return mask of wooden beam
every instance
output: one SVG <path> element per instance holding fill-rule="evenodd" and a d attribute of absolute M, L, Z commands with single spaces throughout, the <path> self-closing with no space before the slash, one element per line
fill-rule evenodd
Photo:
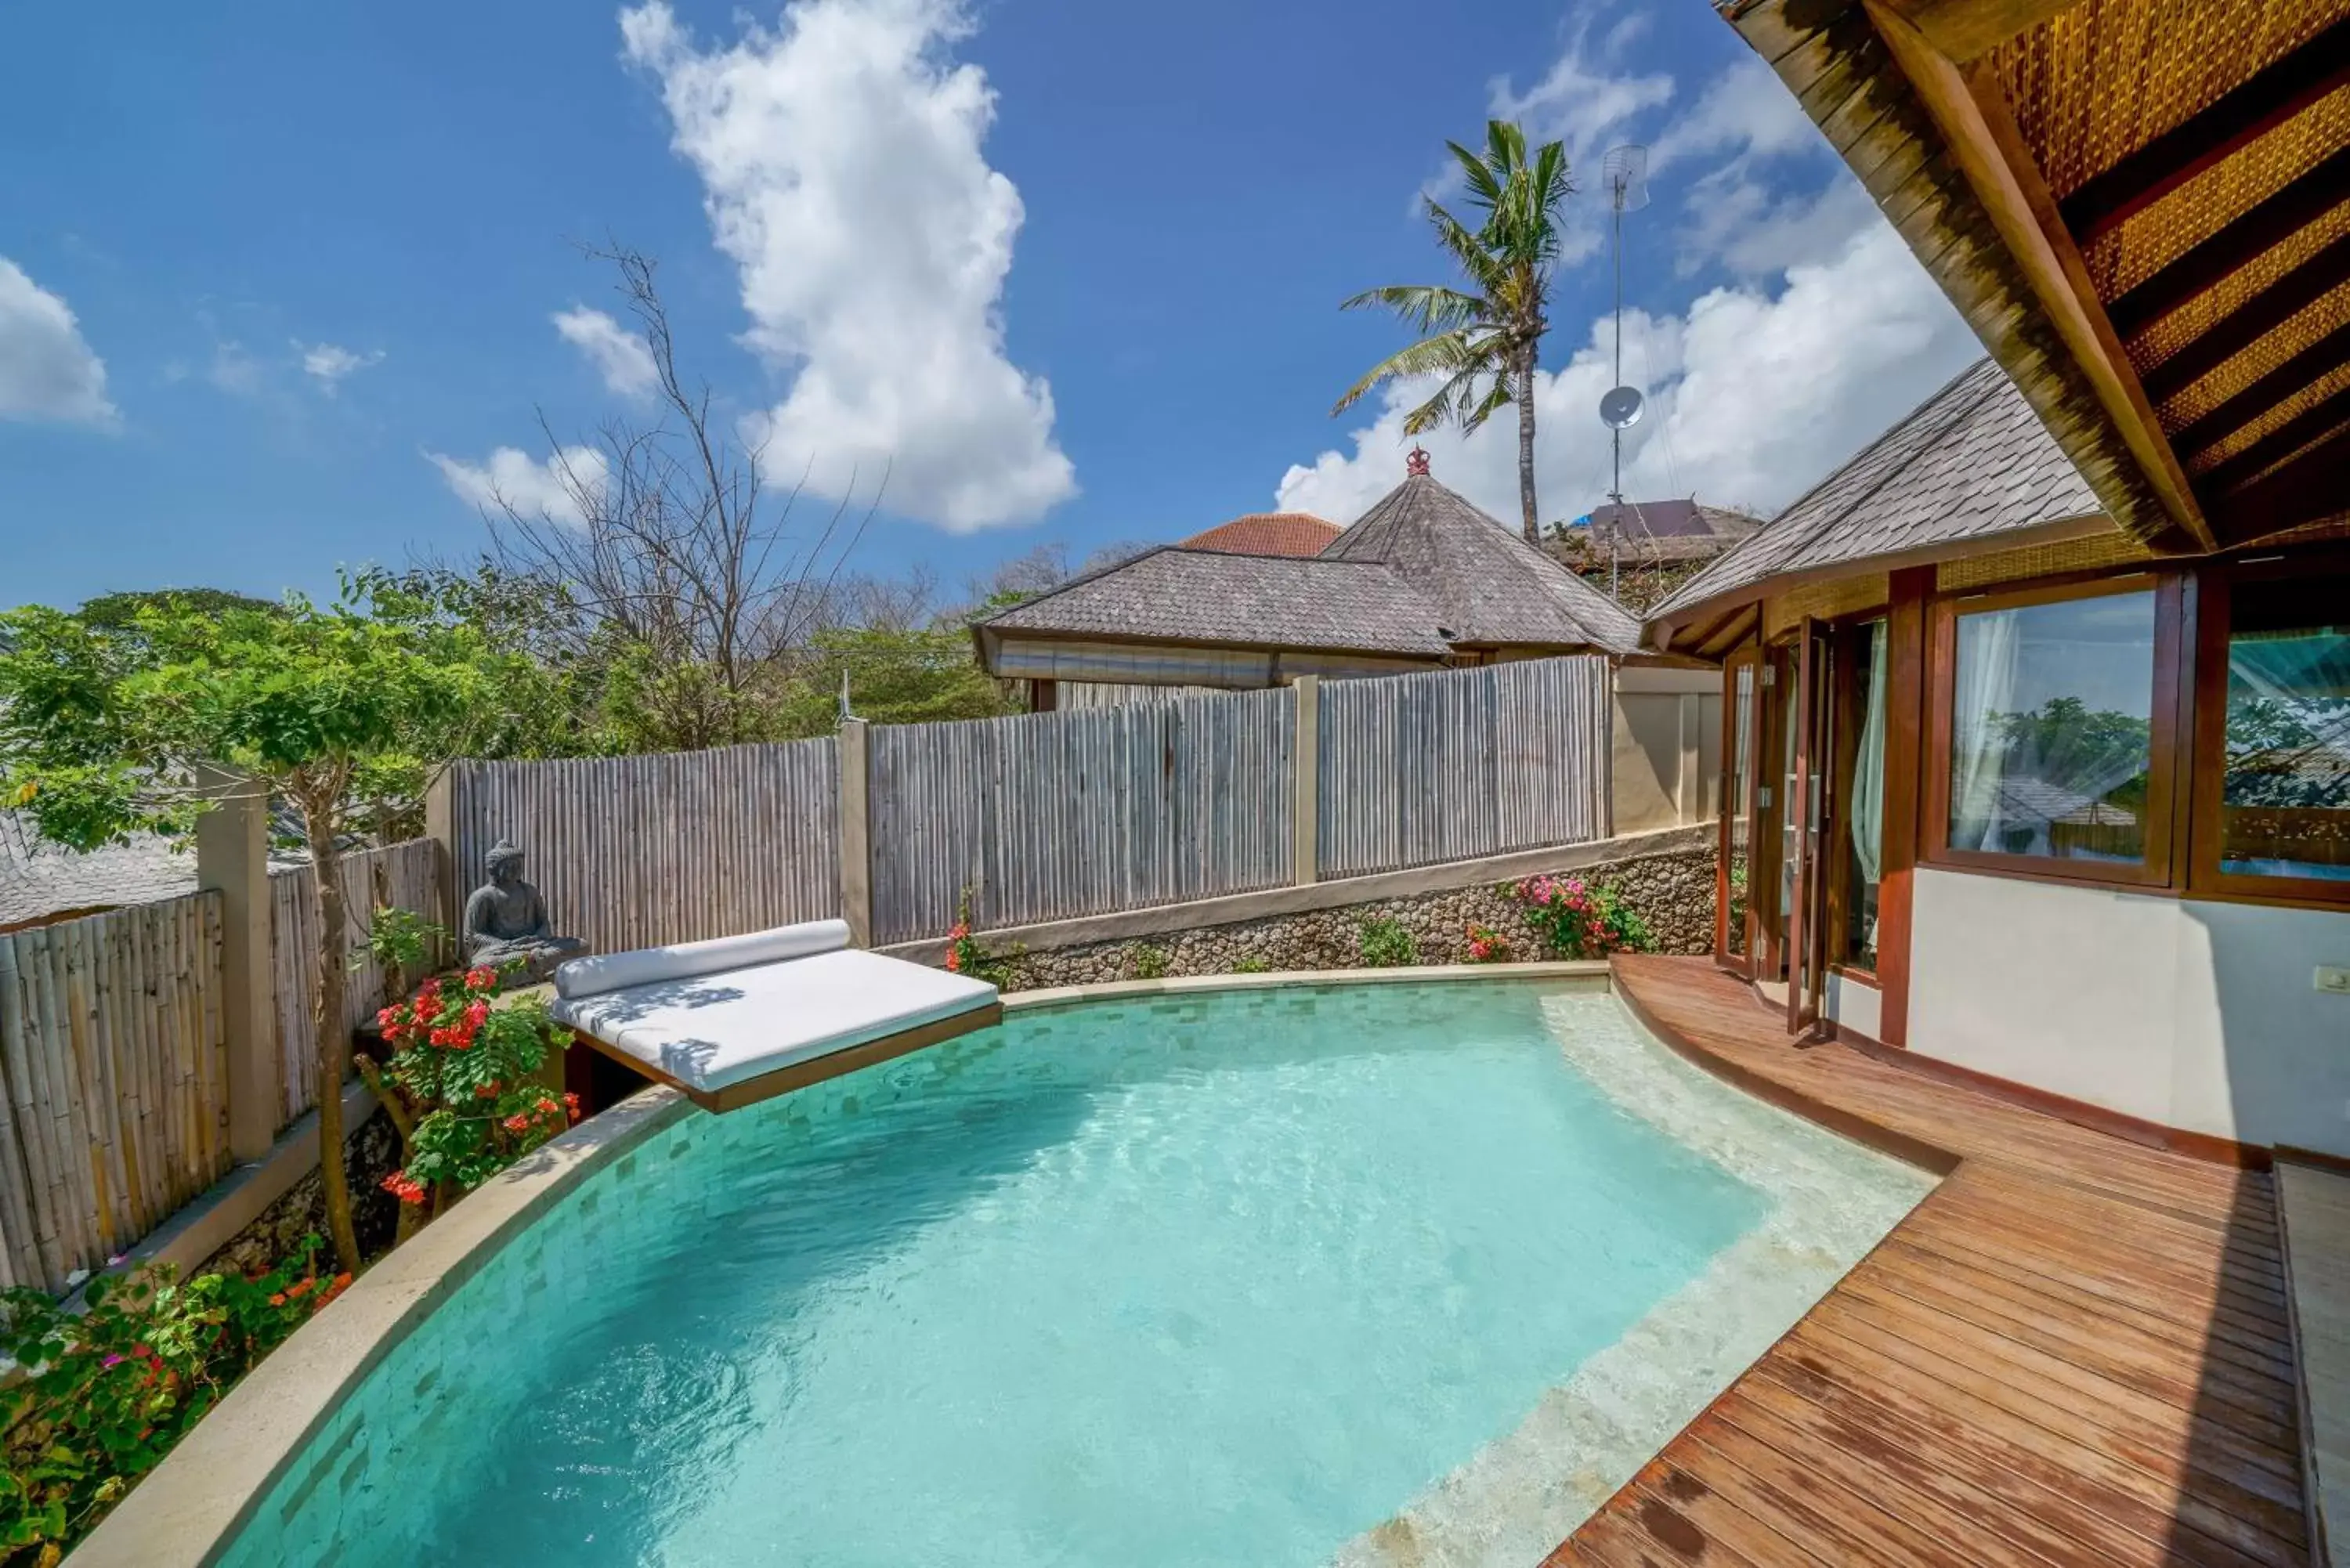
<path fill-rule="evenodd" d="M 2188 454 L 2199 452 L 2253 421 L 2324 375 L 2350 362 L 2350 324 L 2345 324 L 2313 343 L 2173 433 L 2174 449 Z"/>
<path fill-rule="evenodd" d="M 2215 501 L 2216 518 L 2234 540 L 2248 541 L 2350 511 L 2350 426 L 2240 493 Z"/>
<path fill-rule="evenodd" d="M 2198 479 L 2208 493 L 2217 496 L 2238 487 L 2251 476 L 2293 453 L 2315 438 L 2350 421 L 2350 388 L 2336 391 L 2293 417 L 2236 453 L 2204 472 Z"/>
<path fill-rule="evenodd" d="M 2209 289 L 2344 202 L 2350 194 L 2350 146 L 2335 152 L 2132 288 L 2107 303 L 2107 314 L 2124 337 L 2134 337 L 2147 327 Z"/>
<path fill-rule="evenodd" d="M 2078 0 L 1884 0 L 1886 8 L 1899 16 L 1939 53 L 1960 65 L 1973 60 L 2009 38 L 2054 18 Z"/>
<path fill-rule="evenodd" d="M 1981 65 L 1964 71 L 1884 0 L 1868 0 L 1868 10 L 1886 45 L 1939 130 L 1951 157 L 2029 290 L 2160 506 L 2160 516 L 2116 516 L 2125 528 L 2161 548 L 2209 549 L 2215 545 L 2193 490 L 2168 441 L 2050 193 L 2008 110 L 1998 84 Z"/>
<path fill-rule="evenodd" d="M 2335 240 L 2143 376 L 2148 396 L 2158 402 L 2166 400 L 2350 278 L 2350 234 Z"/>

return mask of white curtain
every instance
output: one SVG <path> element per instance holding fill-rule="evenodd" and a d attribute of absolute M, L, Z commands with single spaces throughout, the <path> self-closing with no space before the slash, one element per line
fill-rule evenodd
<path fill-rule="evenodd" d="M 1883 835 L 1887 691 L 1887 624 L 1880 619 L 1871 627 L 1869 678 L 1862 732 L 1859 738 L 1850 802 L 1851 835 L 1856 856 L 1866 881 L 1873 885 L 1880 880 Z"/>
<path fill-rule="evenodd" d="M 2019 611 L 2011 609 L 1968 614 L 1957 625 L 1953 715 L 1950 844 L 1955 849 L 2002 850 L 2000 787 L 2002 781 L 2005 738 L 1999 718 L 2012 709 L 2019 646 Z"/>

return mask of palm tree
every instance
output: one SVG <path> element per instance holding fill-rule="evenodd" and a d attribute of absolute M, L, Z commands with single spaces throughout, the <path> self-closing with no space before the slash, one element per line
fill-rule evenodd
<path fill-rule="evenodd" d="M 1465 276 L 1469 289 L 1407 285 L 1372 289 L 1343 301 L 1342 308 L 1385 306 L 1424 336 L 1378 364 L 1349 389 L 1332 410 L 1341 412 L 1375 386 L 1393 379 L 1439 375 L 1445 379 L 1433 395 L 1406 416 L 1405 431 L 1416 435 L 1451 420 L 1466 433 L 1514 400 L 1519 413 L 1519 462 L 1523 535 L 1530 545 L 1540 539 L 1533 452 L 1535 426 L 1534 376 L 1560 242 L 1560 212 L 1573 190 L 1565 147 L 1555 140 L 1541 147 L 1529 162 L 1523 130 L 1514 123 L 1493 120 L 1482 155 L 1448 141 L 1465 175 L 1471 202 L 1482 218 L 1473 230 L 1431 198 L 1425 206 L 1440 244 Z"/>

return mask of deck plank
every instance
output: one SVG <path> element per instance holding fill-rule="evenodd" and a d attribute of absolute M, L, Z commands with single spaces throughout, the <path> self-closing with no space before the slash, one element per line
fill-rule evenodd
<path fill-rule="evenodd" d="M 1952 1170 L 1888 1238 L 1548 1560 L 1555 1563 L 2180 1563 L 2282 1568 L 2308 1561 L 2297 1387 L 2274 1192 L 2268 1175 L 2206 1163 L 2092 1130 L 1833 1044 L 1798 1045 L 1745 985 L 1702 960 L 1623 956 L 1615 961 L 1618 991 L 1677 1050 L 1838 1129 Z"/>

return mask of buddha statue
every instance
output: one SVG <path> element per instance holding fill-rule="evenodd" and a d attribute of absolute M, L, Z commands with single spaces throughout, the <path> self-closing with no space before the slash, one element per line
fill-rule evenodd
<path fill-rule="evenodd" d="M 557 964 L 588 950 L 584 940 L 552 934 L 545 901 L 537 889 L 522 877 L 523 851 L 503 839 L 484 857 L 491 880 L 470 894 L 463 910 L 463 940 L 468 965 L 497 969 L 509 983 L 534 983 L 549 979 Z"/>

